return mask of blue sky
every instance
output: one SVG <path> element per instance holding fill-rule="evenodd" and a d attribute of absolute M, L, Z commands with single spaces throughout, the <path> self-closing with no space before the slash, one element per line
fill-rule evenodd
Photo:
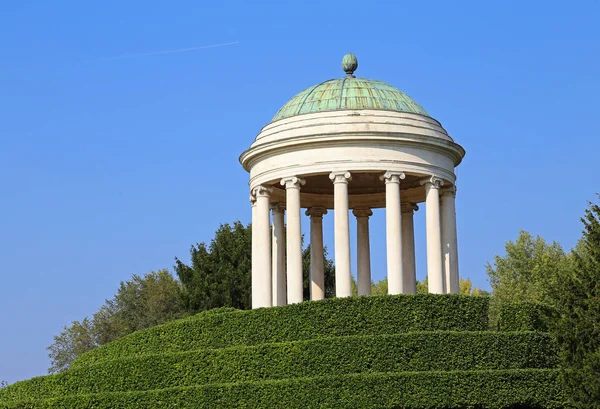
<path fill-rule="evenodd" d="M 45 348 L 64 325 L 92 314 L 131 274 L 172 267 L 175 255 L 187 261 L 190 244 L 209 240 L 220 223 L 251 219 L 246 175 L 237 158 L 281 106 L 302 89 L 342 74 L 340 60 L 347 51 L 357 54 L 360 64 L 357 76 L 382 80 L 397 86 L 425 107 L 467 151 L 467 156 L 458 169 L 457 208 L 461 275 L 470 277 L 478 286 L 488 287 L 484 267 L 521 228 L 572 248 L 580 234 L 579 217 L 598 189 L 600 62 L 600 6 L 595 1 L 463 2 L 345 2 L 201 2 L 189 1 L 167 2 L 128 1 L 78 2 L 7 1 L 0 4 L 0 38 L 3 62 L 0 67 L 0 379 L 9 382 L 44 374 L 49 364 Z M 385 277 L 384 216 L 379 210 L 372 218 L 372 251 L 374 279 Z M 416 214 L 417 259 L 419 279 L 425 275 L 424 211 Z M 114 58 L 238 41 L 232 45 L 171 54 Z M 325 242 L 332 248 L 332 217 L 325 216 Z"/>

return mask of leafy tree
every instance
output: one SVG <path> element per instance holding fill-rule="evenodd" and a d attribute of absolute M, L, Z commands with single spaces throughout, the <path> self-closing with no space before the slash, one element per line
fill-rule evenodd
<path fill-rule="evenodd" d="M 0 389 L 5 387 L 8 386 L 8 382 L 3 380 L 1 381 L 0 382 Z"/>
<path fill-rule="evenodd" d="M 219 227 L 209 245 L 202 242 L 190 248 L 191 265 L 187 265 L 177 258 L 175 270 L 183 286 L 182 296 L 186 309 L 191 312 L 197 312 L 214 308 L 225 307 L 232 307 L 240 309 L 251 309 L 251 225 L 244 226 L 241 222 L 237 221 L 231 225 L 226 223 Z M 331 297 L 335 296 L 335 272 L 333 261 L 327 258 L 327 252 L 325 248 L 325 297 Z M 309 298 L 310 247 L 303 249 L 303 291 L 305 301 Z"/>
<path fill-rule="evenodd" d="M 181 302 L 181 285 L 168 270 L 161 270 L 141 276 L 134 274 L 129 281 L 121 282 L 119 289 L 113 298 L 105 303 L 93 317 L 94 330 L 99 344 L 105 344 L 135 331 L 164 323 L 184 316 L 185 312 Z"/>
<path fill-rule="evenodd" d="M 129 281 L 121 282 L 119 289 L 112 299 L 106 300 L 104 305 L 95 313 L 91 319 L 87 317 L 81 321 L 73 321 L 70 326 L 64 326 L 62 332 L 54 337 L 54 342 L 47 348 L 51 362 L 49 373 L 56 373 L 68 368 L 71 362 L 78 356 L 98 346 L 112 341 L 135 331 L 166 322 L 184 316 L 185 312 L 181 302 L 181 286 L 168 270 L 160 270 L 151 272 L 143 276 L 133 275 Z"/>
<path fill-rule="evenodd" d="M 388 282 L 387 277 L 383 279 L 376 282 L 372 282 L 371 290 L 371 294 L 374 295 L 384 295 L 388 293 Z"/>
<path fill-rule="evenodd" d="M 417 279 L 416 288 L 417 286 L 416 290 L 417 294 L 426 294 L 429 292 L 428 289 L 428 277 L 427 275 L 423 281 L 418 281 Z"/>
<path fill-rule="evenodd" d="M 465 278 L 467 279 L 460 278 L 459 283 L 459 292 L 461 295 L 482 296 L 490 296 L 490 293 L 476 286 L 474 286 L 470 278 Z"/>
<path fill-rule="evenodd" d="M 566 270 L 557 284 L 558 305 L 562 314 L 556 326 L 556 333 L 561 349 L 561 355 L 564 367 L 563 382 L 574 407 L 583 409 L 592 408 L 600 408 L 600 206 L 591 202 L 582 219 L 584 227 L 583 236 L 572 256 L 574 265 L 572 270 Z"/>
<path fill-rule="evenodd" d="M 87 317 L 80 322 L 75 320 L 70 326 L 63 327 L 63 331 L 58 335 L 54 336 L 54 343 L 47 348 L 51 364 L 48 373 L 57 373 L 68 368 L 71 362 L 78 356 L 98 346 L 92 320 Z"/>
<path fill-rule="evenodd" d="M 233 225 L 222 224 L 208 246 L 204 242 L 190 248 L 191 263 L 190 267 L 177 258 L 175 270 L 183 286 L 182 298 L 187 311 L 196 312 L 224 306 L 242 309 L 251 308 L 251 225 L 245 226 L 237 220 Z"/>
<path fill-rule="evenodd" d="M 508 241 L 505 246 L 506 256 L 495 256 L 493 266 L 488 262 L 485 267 L 493 290 L 493 295 L 496 305 L 505 301 L 529 301 L 546 303 L 551 305 L 555 304 L 554 290 L 561 275 L 570 268 L 570 261 L 558 243 L 547 244 L 541 236 L 534 237 L 528 232 L 520 231 L 517 241 Z"/>
<path fill-rule="evenodd" d="M 471 280 L 468 278 L 464 279 L 460 277 L 460 294 L 466 295 L 481 296 L 485 296 L 489 295 L 489 293 L 477 287 L 474 287 Z M 372 295 L 382 295 L 387 294 L 388 286 L 387 282 L 387 278 L 386 278 L 372 284 Z M 424 294 L 428 293 L 428 279 L 426 276 L 423 281 L 417 281 L 417 294 Z"/>

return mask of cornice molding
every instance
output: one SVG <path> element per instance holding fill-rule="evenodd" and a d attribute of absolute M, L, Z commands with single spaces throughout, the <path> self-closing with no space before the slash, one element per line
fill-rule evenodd
<path fill-rule="evenodd" d="M 341 148 L 352 146 L 365 147 L 370 146 L 383 147 L 387 145 L 396 149 L 400 147 L 408 147 L 437 152 L 451 157 L 455 166 L 459 165 L 465 155 L 465 151 L 460 145 L 445 139 L 424 135 L 400 133 L 355 133 L 341 132 L 298 137 L 291 137 L 287 139 L 274 141 L 251 147 L 240 155 L 239 160 L 243 167 L 249 172 L 256 162 L 256 161 L 275 156 L 304 149 L 309 146 L 316 148 Z"/>

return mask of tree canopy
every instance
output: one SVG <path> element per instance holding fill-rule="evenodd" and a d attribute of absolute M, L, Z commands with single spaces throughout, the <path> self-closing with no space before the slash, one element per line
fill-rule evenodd
<path fill-rule="evenodd" d="M 462 295 L 485 296 L 491 295 L 486 291 L 474 286 L 472 282 L 469 278 L 460 278 L 459 289 L 460 289 L 459 293 Z M 388 293 L 388 283 L 387 278 L 372 283 L 372 295 L 384 295 Z M 417 281 L 416 286 L 416 290 L 417 294 L 424 294 L 428 293 L 428 279 L 427 276 L 421 281 Z"/>
<path fill-rule="evenodd" d="M 133 275 L 130 280 L 120 283 L 120 287 L 112 299 L 106 300 L 104 305 L 94 314 L 92 318 L 87 317 L 80 321 L 74 321 L 68 326 L 63 327 L 62 332 L 54 337 L 54 341 L 48 348 L 51 365 L 48 372 L 53 373 L 59 372 L 69 367 L 70 363 L 78 356 L 100 345 L 105 344 L 135 331 L 163 323 L 174 319 L 183 317 L 186 313 L 181 303 L 181 286 L 168 270 L 160 270 L 151 272 L 143 276 Z"/>
<path fill-rule="evenodd" d="M 557 302 L 561 315 L 556 327 L 556 334 L 560 345 L 564 371 L 563 382 L 574 407 L 584 409 L 591 408 L 596 409 L 600 408 L 600 208 L 598 204 L 590 203 L 582 220 L 584 227 L 582 239 L 573 253 L 573 268 L 564 272 L 558 284 Z"/>
<path fill-rule="evenodd" d="M 221 224 L 209 244 L 203 243 L 196 244 L 190 248 L 191 266 L 176 258 L 175 270 L 183 286 L 182 298 L 186 309 L 191 312 L 197 312 L 220 307 L 232 307 L 240 309 L 251 309 L 251 225 L 244 226 L 239 220 L 231 225 L 227 223 Z M 331 297 L 335 296 L 335 273 L 333 261 L 327 257 L 327 248 L 324 253 L 325 279 L 325 297 Z M 309 300 L 310 252 L 310 245 L 303 250 L 303 277 L 304 299 Z"/>
<path fill-rule="evenodd" d="M 251 307 L 251 225 L 245 226 L 237 220 L 231 225 L 227 223 L 220 225 L 210 243 L 200 243 L 190 248 L 191 265 L 187 265 L 176 257 L 175 271 L 183 286 L 182 298 L 186 309 L 190 311 L 197 312 L 220 307 L 232 307 L 240 309 L 247 309 Z"/>
<path fill-rule="evenodd" d="M 554 305 L 555 299 L 554 292 L 558 281 L 565 271 L 570 268 L 570 259 L 559 244 L 555 242 L 549 244 L 540 236 L 535 237 L 525 231 L 521 230 L 516 241 L 508 241 L 505 246 L 506 256 L 495 255 L 493 265 L 487 262 L 486 269 L 493 292 L 494 299 L 498 303 L 513 300 L 539 302 Z"/>

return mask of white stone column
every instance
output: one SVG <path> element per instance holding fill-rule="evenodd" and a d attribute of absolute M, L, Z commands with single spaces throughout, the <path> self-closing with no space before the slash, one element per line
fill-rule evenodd
<path fill-rule="evenodd" d="M 323 207 L 311 207 L 306 211 L 306 215 L 310 217 L 310 254 L 311 258 L 310 269 L 310 300 L 321 300 L 325 298 L 324 263 L 323 225 L 323 215 L 327 214 L 327 209 Z"/>
<path fill-rule="evenodd" d="M 426 225 L 427 247 L 427 261 L 428 289 L 430 293 L 445 294 L 445 281 L 443 271 L 440 210 L 440 188 L 443 184 L 443 179 L 433 176 L 421 182 L 425 187 L 426 199 Z"/>
<path fill-rule="evenodd" d="M 334 185 L 334 216 L 335 264 L 336 286 L 336 297 L 346 297 L 351 296 L 350 243 L 349 230 L 349 210 L 348 183 L 352 175 L 348 172 L 342 171 L 340 172 L 332 172 L 329 176 Z"/>
<path fill-rule="evenodd" d="M 252 237 L 252 253 L 253 257 L 252 264 L 253 268 L 252 275 L 252 308 L 271 307 L 272 305 L 271 244 L 270 217 L 269 206 L 269 196 L 272 188 L 262 185 L 254 188 L 254 195 L 256 199 L 255 208 L 253 212 Z"/>
<path fill-rule="evenodd" d="M 442 239 L 446 293 L 459 293 L 459 275 L 458 262 L 457 239 L 456 214 L 455 207 L 455 202 L 456 188 L 454 186 L 442 190 L 441 207 L 442 229 Z"/>
<path fill-rule="evenodd" d="M 373 213 L 370 208 L 364 207 L 353 209 L 353 213 L 356 218 L 357 224 L 357 255 L 358 295 L 371 295 L 371 272 L 370 249 L 369 224 L 369 218 Z"/>
<path fill-rule="evenodd" d="M 401 227 L 401 210 L 400 187 L 400 181 L 405 178 L 405 174 L 401 172 L 394 172 L 388 171 L 379 178 L 385 181 L 386 189 L 386 249 L 387 257 L 388 291 L 389 294 L 404 294 L 403 277 Z"/>
<path fill-rule="evenodd" d="M 284 306 L 287 302 L 286 271 L 285 260 L 286 252 L 285 241 L 284 208 L 280 203 L 276 203 L 271 206 L 273 220 L 272 237 L 272 294 L 273 306 Z"/>
<path fill-rule="evenodd" d="M 250 199 L 252 211 L 252 219 L 251 242 L 251 286 L 252 304 L 252 308 L 258 308 L 255 302 L 259 297 L 259 291 L 258 291 L 260 283 L 259 278 L 259 270 L 258 266 L 259 262 L 258 249 L 258 242 L 257 235 L 258 229 L 256 228 L 257 216 L 256 197 L 254 194 L 254 189 L 252 189 L 250 193 Z"/>
<path fill-rule="evenodd" d="M 303 285 L 302 262 L 301 219 L 300 186 L 306 184 L 304 180 L 294 176 L 281 179 L 281 185 L 285 186 L 286 190 L 286 214 L 287 228 L 286 237 L 287 259 L 287 295 L 289 304 L 299 303 L 303 301 Z"/>
<path fill-rule="evenodd" d="M 416 262 L 415 253 L 414 230 L 414 211 L 418 210 L 418 206 L 413 203 L 405 203 L 401 206 L 402 212 L 402 253 L 403 275 L 403 285 L 404 293 L 411 294 L 416 294 Z"/>

